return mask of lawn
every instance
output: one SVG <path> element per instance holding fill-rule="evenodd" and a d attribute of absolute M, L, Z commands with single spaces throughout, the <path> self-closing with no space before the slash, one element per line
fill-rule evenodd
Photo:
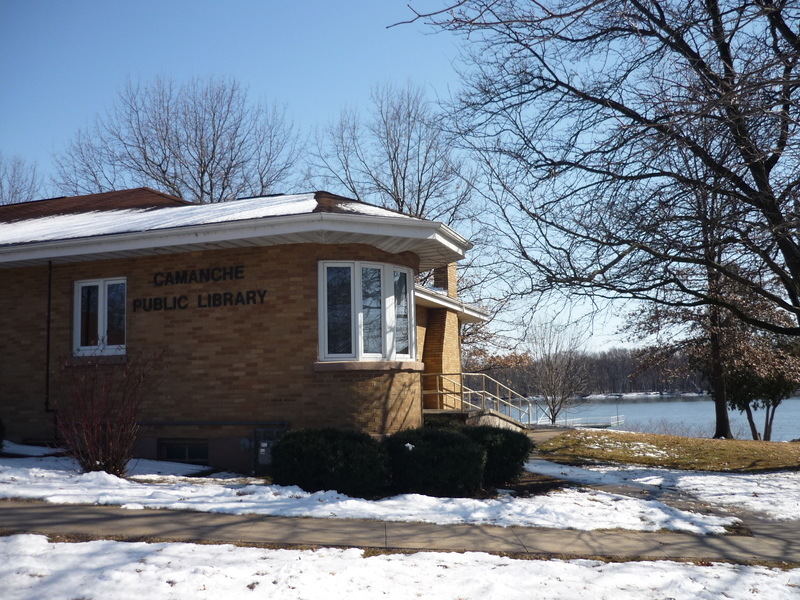
<path fill-rule="evenodd" d="M 712 471 L 736 473 L 753 473 L 784 470 L 800 470 L 800 443 L 788 442 L 765 442 L 741 440 L 719 440 L 605 430 L 579 430 L 570 431 L 536 446 L 542 457 L 552 461 L 575 465 L 598 463 L 618 463 L 695 471 Z"/>

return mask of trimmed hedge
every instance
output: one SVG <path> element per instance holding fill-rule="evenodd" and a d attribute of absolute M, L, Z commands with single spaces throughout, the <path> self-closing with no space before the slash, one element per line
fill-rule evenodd
<path fill-rule="evenodd" d="M 497 487 L 518 481 L 523 472 L 525 463 L 533 448 L 533 444 L 529 437 L 522 432 L 490 426 L 476 426 L 472 427 L 464 427 L 460 431 L 471 440 L 479 444 L 486 450 L 487 456 L 482 482 L 484 487 Z"/>
<path fill-rule="evenodd" d="M 484 467 L 486 460 L 486 450 L 458 431 L 439 428 L 424 427 L 417 429 L 401 431 L 385 439 L 384 445 L 388 453 L 393 480 L 393 485 L 399 492 L 455 497 L 472 496 L 481 489 Z"/>
<path fill-rule="evenodd" d="M 274 483 L 281 485 L 297 485 L 307 491 L 336 490 L 349 496 L 374 497 L 384 493 L 390 484 L 395 492 L 457 497 L 475 496 L 482 488 L 496 487 L 516 481 L 521 474 L 533 444 L 524 433 L 488 426 L 459 428 L 426 427 L 398 432 L 379 443 L 363 432 L 332 429 L 288 431 L 272 448 L 272 470 Z"/>
<path fill-rule="evenodd" d="M 281 485 L 297 485 L 307 491 L 336 490 L 346 495 L 360 497 L 372 497 L 380 494 L 390 481 L 385 451 L 379 442 L 362 432 L 332 429 L 317 430 L 304 429 L 287 432 L 277 441 L 272 450 L 272 471 L 274 483 Z"/>

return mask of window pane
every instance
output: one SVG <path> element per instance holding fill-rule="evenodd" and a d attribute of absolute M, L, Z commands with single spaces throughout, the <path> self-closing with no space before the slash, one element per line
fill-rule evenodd
<path fill-rule="evenodd" d="M 107 345 L 125 345 L 125 293 L 126 287 L 125 283 L 112 283 L 107 285 Z"/>
<path fill-rule="evenodd" d="M 351 286 L 352 273 L 350 267 L 326 267 L 327 284 L 326 288 L 327 318 L 327 354 L 352 354 L 353 350 L 352 337 L 352 309 Z"/>
<path fill-rule="evenodd" d="M 85 285 L 80 288 L 80 346 L 98 346 L 98 305 L 99 285 Z"/>
<path fill-rule="evenodd" d="M 394 271 L 395 320 L 395 350 L 397 354 L 409 355 L 410 338 L 409 331 L 409 311 L 408 290 L 407 273 Z"/>
<path fill-rule="evenodd" d="M 382 354 L 383 350 L 382 303 L 381 278 L 381 268 L 362 268 L 363 349 L 364 353 Z"/>

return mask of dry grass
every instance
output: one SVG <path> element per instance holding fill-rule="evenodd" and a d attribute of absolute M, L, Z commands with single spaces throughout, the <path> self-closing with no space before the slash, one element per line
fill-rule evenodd
<path fill-rule="evenodd" d="M 573 430 L 539 445 L 537 449 L 544 458 L 570 464 L 580 464 L 588 462 L 620 463 L 688 470 L 735 472 L 753 472 L 779 470 L 800 470 L 800 443 L 746 441 L 742 440 L 717 440 L 642 433 L 592 430 Z"/>

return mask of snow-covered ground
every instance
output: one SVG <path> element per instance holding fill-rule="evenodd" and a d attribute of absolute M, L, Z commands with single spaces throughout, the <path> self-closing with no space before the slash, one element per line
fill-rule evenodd
<path fill-rule="evenodd" d="M 783 600 L 796 599 L 800 593 L 800 569 L 788 570 L 718 564 L 703 566 L 665 561 L 612 563 L 583 560 L 518 560 L 481 553 L 418 553 L 364 557 L 362 551 L 329 549 L 307 551 L 240 548 L 229 545 L 204 545 L 169 543 L 124 543 L 109 541 L 78 543 L 51 543 L 39 535 L 18 535 L 0 539 L 0 579 L 3 600 L 71 600 L 77 598 L 112 598 L 116 600 L 139 600 L 143 598 L 238 600 L 242 598 L 279 598 L 283 600 L 325 600 L 343 598 L 350 600 L 442 599 L 485 600 L 547 599 L 680 600 L 754 599 Z"/>
<path fill-rule="evenodd" d="M 38 534 L 0 537 L 0 583 L 3 600 L 110 598 L 117 600 L 152 598 L 184 599 L 260 597 L 309 600 L 335 598 L 361 599 L 452 598 L 483 600 L 608 598 L 614 600 L 752 598 L 779 600 L 800 598 L 800 569 L 784 570 L 721 564 L 703 566 L 665 561 L 614 563 L 580 560 L 519 560 L 480 553 L 423 553 L 365 556 L 361 550 L 324 549 L 313 551 L 251 549 L 224 545 L 96 541 L 84 543 L 52 543 Z M 134 461 L 130 480 L 99 473 L 80 475 L 71 459 L 43 455 L 26 458 L 0 458 L 0 497 L 38 498 L 53 502 L 90 502 L 140 508 L 145 506 L 269 514 L 489 523 L 593 529 L 611 527 L 638 529 L 664 528 L 713 532 L 723 523 L 662 505 L 591 490 L 571 490 L 528 499 L 505 497 L 494 500 L 440 499 L 408 494 L 373 503 L 332 493 L 308 494 L 297 488 L 262 485 L 259 480 L 224 474 L 209 478 L 187 478 L 198 468 L 188 465 L 150 461 Z M 712 502 L 737 504 L 769 514 L 800 518 L 800 511 L 791 507 L 791 499 L 800 497 L 800 476 L 787 473 L 752 476 L 689 473 L 654 469 L 606 467 L 588 470 L 532 460 L 529 470 L 589 484 L 633 485 L 648 489 L 671 487 L 688 491 Z M 31 454 L 18 446 L 5 450 Z"/>
<path fill-rule="evenodd" d="M 130 509 L 155 508 L 178 509 L 237 514 L 252 514 L 328 518 L 359 518 L 444 524 L 471 523 L 592 530 L 614 528 L 647 531 L 665 529 L 695 533 L 722 533 L 735 519 L 678 510 L 660 502 L 586 489 L 568 489 L 541 496 L 522 498 L 507 494 L 495 499 L 438 498 L 414 494 L 401 495 L 375 501 L 353 498 L 332 491 L 309 493 L 297 487 L 268 485 L 257 479 L 225 477 L 184 477 L 195 467 L 179 464 L 137 460 L 132 466 L 132 479 L 123 479 L 101 472 L 80 474 L 74 462 L 66 457 L 38 457 L 25 458 L 0 458 L 0 498 L 21 498 L 38 499 L 54 503 L 82 503 L 118 505 Z"/>
<path fill-rule="evenodd" d="M 557 464 L 542 460 L 533 460 L 526 465 L 530 471 L 588 485 L 623 485 L 653 490 L 670 489 L 690 494 L 702 501 L 714 505 L 721 505 L 743 509 L 772 520 L 800 520 L 800 472 L 782 472 L 757 474 L 707 473 L 629 466 L 596 466 L 580 468 Z"/>

